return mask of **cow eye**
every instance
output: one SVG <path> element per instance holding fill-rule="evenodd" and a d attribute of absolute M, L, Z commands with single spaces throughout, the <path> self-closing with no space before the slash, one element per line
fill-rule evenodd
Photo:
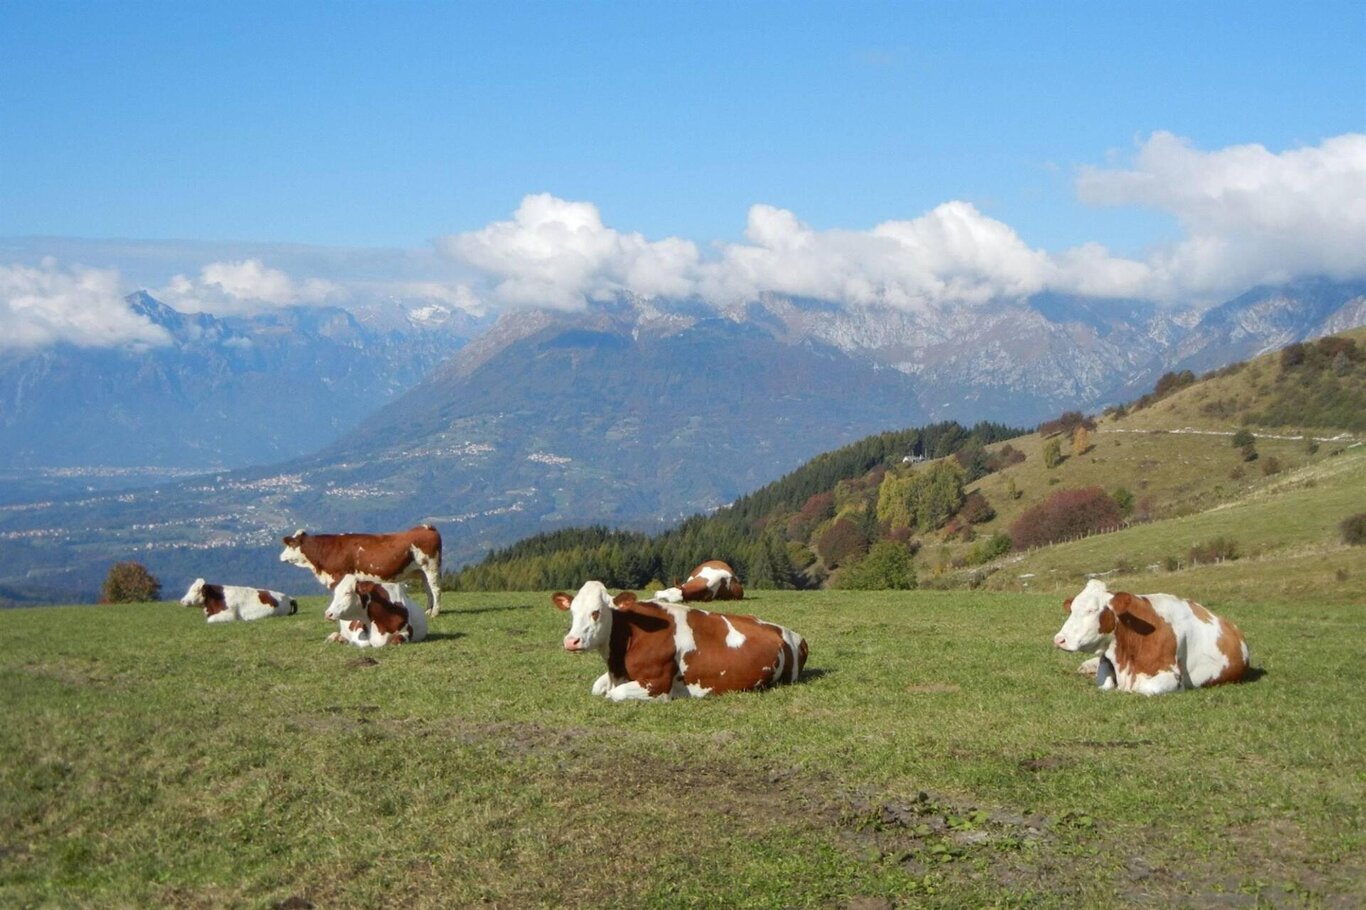
<path fill-rule="evenodd" d="M 591 619 L 595 622 L 599 620 L 600 616 L 600 610 L 596 610 L 591 613 Z"/>

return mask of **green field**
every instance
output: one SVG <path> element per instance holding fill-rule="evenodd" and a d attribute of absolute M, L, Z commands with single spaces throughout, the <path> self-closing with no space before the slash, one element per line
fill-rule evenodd
<path fill-rule="evenodd" d="M 215 627 L 176 604 L 28 609 L 1 612 L 0 906 L 341 907 L 850 907 L 1360 906 L 1366 903 L 1362 742 L 1366 740 L 1366 607 L 1359 603 L 1211 603 L 1246 631 L 1260 677 L 1246 684 L 1152 699 L 1098 692 L 1072 671 L 1080 660 L 1050 647 L 1062 615 L 1055 596 L 968 592 L 759 592 L 745 607 L 803 632 L 812 645 L 808 676 L 794 687 L 692 702 L 614 705 L 588 695 L 601 661 L 560 651 L 566 621 L 542 593 L 449 596 L 427 643 L 372 652 L 326 643 L 321 598 L 304 599 L 299 616 Z"/>

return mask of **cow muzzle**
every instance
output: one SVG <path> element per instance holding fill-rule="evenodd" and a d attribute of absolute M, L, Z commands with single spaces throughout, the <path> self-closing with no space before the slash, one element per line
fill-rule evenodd
<path fill-rule="evenodd" d="M 583 643 L 581 638 L 576 636 L 566 636 L 563 643 L 564 650 L 571 652 L 579 652 L 583 650 Z"/>

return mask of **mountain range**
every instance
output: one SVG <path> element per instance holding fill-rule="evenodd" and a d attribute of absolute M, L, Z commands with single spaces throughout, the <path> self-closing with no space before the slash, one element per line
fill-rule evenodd
<path fill-rule="evenodd" d="M 272 337 L 292 359 L 288 375 L 236 368 L 226 340 L 212 343 L 222 382 L 190 354 L 109 352 L 111 367 L 124 370 L 124 397 L 111 381 L 88 411 L 68 418 L 85 432 L 43 436 L 42 409 L 26 398 L 24 464 L 42 464 L 44 449 L 77 459 L 65 446 L 103 431 L 101 409 L 125 437 L 191 435 L 214 395 L 225 440 L 274 440 L 216 456 L 224 466 L 255 453 L 270 466 L 225 470 L 133 490 L 29 498 L 12 494 L 0 511 L 0 533 L 7 555 L 0 596 L 12 601 L 88 599 L 113 560 L 137 558 L 172 587 L 202 576 L 306 591 L 314 583 L 275 561 L 279 537 L 297 528 L 379 530 L 431 520 L 443 531 L 450 568 L 535 531 L 596 522 L 650 531 L 734 500 L 818 454 L 876 432 L 951 418 L 1029 426 L 1066 409 L 1094 410 L 1146 391 L 1163 372 L 1209 369 L 1299 340 L 1366 323 L 1366 283 L 1307 281 L 1255 290 L 1208 310 L 1162 308 L 1143 302 L 1045 296 L 952 310 L 846 309 L 821 301 L 770 296 L 722 310 L 696 302 L 620 298 L 575 311 L 515 310 L 462 346 L 480 327 L 470 322 L 436 331 L 373 329 L 343 313 L 301 310 L 261 317 L 248 328 L 200 315 L 176 337 L 238 331 L 260 348 Z M 23 364 L 0 359 L 0 392 L 8 415 Z M 178 357 L 179 372 L 147 366 L 157 381 L 140 387 L 139 358 Z M 342 388 L 373 396 L 369 411 L 342 402 Z M 62 382 L 53 380 L 46 400 L 49 422 L 63 400 Z M 193 461 L 190 441 L 178 440 L 169 467 Z M 144 296 L 137 302 L 170 324 L 177 315 Z M 330 434 L 330 442 L 303 456 L 298 440 Z M 72 371 L 71 356 L 49 351 L 44 356 Z M 284 321 L 275 334 L 256 327 Z"/>

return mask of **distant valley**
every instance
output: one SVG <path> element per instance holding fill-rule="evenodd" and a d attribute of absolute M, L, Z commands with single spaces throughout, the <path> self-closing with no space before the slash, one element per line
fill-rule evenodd
<path fill-rule="evenodd" d="M 770 297 L 720 313 L 695 302 L 621 299 L 580 312 L 524 311 L 506 314 L 491 329 L 472 324 L 440 331 L 376 331 L 334 313 L 335 325 L 303 312 L 276 336 L 295 362 L 257 377 L 242 378 L 220 353 L 224 384 L 243 396 L 223 412 L 224 439 L 262 438 L 256 447 L 181 438 L 158 461 L 148 439 L 171 439 L 216 387 L 194 371 L 187 353 L 178 382 L 160 381 L 138 421 L 111 420 L 123 465 L 193 464 L 197 446 L 222 446 L 221 465 L 241 464 L 254 451 L 268 455 L 269 466 L 223 470 L 121 492 L 103 481 L 24 497 L 20 482 L 0 491 L 0 543 L 6 554 L 0 598 L 10 602 L 89 601 L 111 561 L 144 561 L 171 590 L 200 574 L 306 592 L 317 583 L 275 560 L 279 537 L 296 529 L 390 529 L 430 520 L 443 530 L 449 569 L 536 531 L 594 523 L 652 531 L 730 502 L 815 456 L 872 433 L 946 419 L 1031 425 L 1067 409 L 1091 410 L 1142 394 L 1166 371 L 1211 369 L 1294 341 L 1366 323 L 1366 285 L 1319 281 L 1255 290 L 1205 312 L 1159 309 L 1146 303 L 1046 297 L 947 312 L 845 310 L 817 301 Z M 5 463 L 43 468 L 43 449 L 72 458 L 97 454 L 98 408 L 116 416 L 139 401 L 139 353 L 116 352 L 107 369 L 124 380 L 105 384 L 89 410 L 41 442 L 44 422 L 26 410 L 27 446 Z M 0 358 L 5 414 L 10 416 L 21 365 Z M 344 389 L 374 397 L 365 412 L 340 406 Z M 362 364 L 388 364 L 378 376 L 363 376 Z M 116 406 L 120 386 L 130 397 Z"/>

